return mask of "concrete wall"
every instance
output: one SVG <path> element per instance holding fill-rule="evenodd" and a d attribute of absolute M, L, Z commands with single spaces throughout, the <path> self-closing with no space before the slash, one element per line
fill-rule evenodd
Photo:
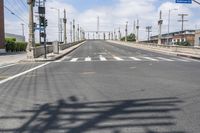
<path fill-rule="evenodd" d="M 195 34 L 195 46 L 200 46 L 200 30 L 197 30 Z"/>
<path fill-rule="evenodd" d="M 34 57 L 37 58 L 43 56 L 45 53 L 44 46 L 38 46 L 40 47 L 32 48 L 34 53 Z M 77 41 L 79 42 L 64 44 L 60 44 L 59 47 L 60 50 L 64 50 L 70 47 L 78 44 L 84 41 Z M 53 45 L 47 45 L 47 54 L 52 53 L 53 53 Z"/>

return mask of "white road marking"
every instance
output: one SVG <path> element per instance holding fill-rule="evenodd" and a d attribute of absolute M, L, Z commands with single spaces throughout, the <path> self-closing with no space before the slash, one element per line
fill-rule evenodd
<path fill-rule="evenodd" d="M 142 57 L 148 60 L 155 61 L 160 61 L 151 57 Z"/>
<path fill-rule="evenodd" d="M 75 62 L 79 59 L 78 58 L 74 58 L 69 61 L 71 62 Z"/>
<path fill-rule="evenodd" d="M 60 62 L 65 61 L 63 60 L 70 58 L 66 56 L 61 59 L 54 62 Z"/>
<path fill-rule="evenodd" d="M 134 57 L 130 57 L 130 59 L 132 59 L 136 61 L 141 61 L 141 59 Z"/>
<path fill-rule="evenodd" d="M 91 57 L 87 57 L 86 59 L 85 57 L 85 61 L 89 62 L 90 60 L 91 62 Z"/>
<path fill-rule="evenodd" d="M 101 61 L 107 61 L 107 59 L 101 55 L 99 57 Z"/>
<path fill-rule="evenodd" d="M 4 68 L 16 65 L 17 64 L 8 64 L 10 65 L 0 66 L 0 70 L 2 68 Z"/>
<path fill-rule="evenodd" d="M 189 62 L 191 62 L 189 60 L 178 58 L 172 58 L 178 61 Z"/>
<path fill-rule="evenodd" d="M 156 57 L 158 58 L 165 61 L 174 61 L 174 60 L 166 58 L 160 57 Z"/>
<path fill-rule="evenodd" d="M 30 69 L 21 73 L 17 74 L 6 79 L 0 81 L 0 84 L 2 84 L 9 81 L 21 76 L 22 76 L 30 72 L 45 66 L 49 64 L 51 62 L 46 62 L 48 63 L 45 63 L 36 67 Z"/>
<path fill-rule="evenodd" d="M 115 56 L 113 58 L 119 61 L 123 61 L 123 59 Z"/>

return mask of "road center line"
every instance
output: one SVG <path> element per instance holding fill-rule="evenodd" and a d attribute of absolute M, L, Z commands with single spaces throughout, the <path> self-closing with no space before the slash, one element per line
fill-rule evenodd
<path fill-rule="evenodd" d="M 0 69 L 3 68 L 4 68 L 16 65 L 17 64 L 8 64 L 10 65 L 1 66 Z"/>
<path fill-rule="evenodd" d="M 132 59 L 136 61 L 141 61 L 141 59 L 134 57 L 130 57 L 130 59 Z"/>
<path fill-rule="evenodd" d="M 2 84 L 9 81 L 21 76 L 22 76 L 30 72 L 45 66 L 49 64 L 51 62 L 48 62 L 43 64 L 28 70 L 18 74 L 10 77 L 6 79 L 0 81 L 0 84 Z"/>
<path fill-rule="evenodd" d="M 91 59 L 90 57 L 86 57 L 88 58 L 84 58 L 86 59 L 84 60 L 88 62 L 92 60 Z"/>
<path fill-rule="evenodd" d="M 153 61 L 157 61 L 159 60 L 149 57 L 143 57 L 143 58 Z"/>

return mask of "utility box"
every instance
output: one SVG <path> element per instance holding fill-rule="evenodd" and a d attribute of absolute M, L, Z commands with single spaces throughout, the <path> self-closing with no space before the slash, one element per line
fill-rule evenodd
<path fill-rule="evenodd" d="M 55 54 L 59 54 L 59 43 L 60 42 L 56 41 L 54 42 L 53 43 L 53 53 Z"/>

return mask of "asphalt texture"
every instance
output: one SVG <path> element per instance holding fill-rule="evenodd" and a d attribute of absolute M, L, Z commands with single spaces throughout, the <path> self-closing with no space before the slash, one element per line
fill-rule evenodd
<path fill-rule="evenodd" d="M 68 55 L 59 60 L 50 63 L 1 83 L 5 79 L 41 65 L 43 65 L 38 63 L 34 64 L 18 64 L 4 68 L 0 68 L 0 76 L 5 77 L 0 80 L 0 132 L 5 133 L 10 133 L 14 132 L 19 133 L 200 133 L 200 61 L 187 58 L 173 56 L 156 53 L 101 41 L 88 41 L 80 47 Z"/>

